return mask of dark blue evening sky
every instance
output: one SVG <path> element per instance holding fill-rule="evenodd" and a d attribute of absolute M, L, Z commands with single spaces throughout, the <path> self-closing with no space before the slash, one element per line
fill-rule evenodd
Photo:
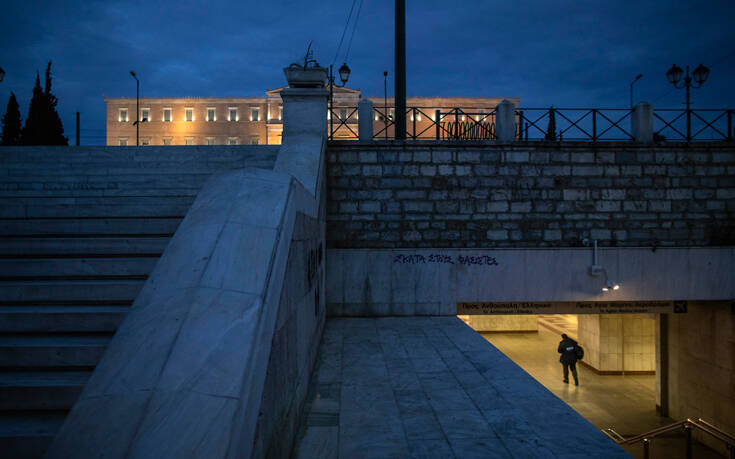
<path fill-rule="evenodd" d="M 629 83 L 639 72 L 645 75 L 636 85 L 636 99 L 651 102 L 657 107 L 682 108 L 685 90 L 674 90 L 664 75 L 672 64 L 696 66 L 701 62 L 712 69 L 705 87 L 692 91 L 695 108 L 735 108 L 735 3 L 731 0 L 546 1 L 407 0 L 407 92 L 409 96 L 445 96 L 520 97 L 523 107 L 627 107 Z M 0 65 L 7 73 L 0 85 L 0 106 L 3 113 L 11 90 L 16 93 L 25 119 L 37 68 L 42 74 L 49 59 L 53 60 L 54 89 L 67 136 L 73 141 L 75 111 L 82 112 L 82 144 L 104 144 L 105 108 L 103 97 L 135 96 L 135 83 L 128 71 L 135 70 L 141 80 L 142 97 L 216 96 L 263 96 L 264 90 L 286 84 L 281 68 L 300 58 L 311 40 L 319 63 L 331 64 L 353 0 L 221 1 L 52 1 L 4 1 L 0 18 Z M 392 90 L 393 58 L 393 0 L 364 0 L 348 60 L 353 73 L 347 86 L 361 89 L 365 96 L 383 95 L 383 70 L 389 70 L 389 95 Z M 344 50 L 335 60 L 338 67 L 344 60 Z"/>

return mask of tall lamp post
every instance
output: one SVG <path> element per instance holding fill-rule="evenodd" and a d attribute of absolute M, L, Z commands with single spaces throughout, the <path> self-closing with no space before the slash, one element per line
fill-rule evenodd
<path fill-rule="evenodd" d="M 631 111 L 633 107 L 633 86 L 637 81 L 643 77 L 643 74 L 638 74 L 635 78 L 630 84 L 630 107 Z"/>
<path fill-rule="evenodd" d="M 396 140 L 405 140 L 406 136 L 406 50 L 405 27 L 406 23 L 405 16 L 405 0 L 395 0 L 395 73 L 394 77 L 395 89 L 394 106 L 395 104 L 395 119 L 394 123 Z"/>
<path fill-rule="evenodd" d="M 333 121 L 334 115 L 333 111 L 334 95 L 333 96 L 334 80 L 333 67 L 330 63 L 329 81 L 330 85 L 330 95 L 329 118 L 330 120 L 329 139 L 333 141 L 333 136 L 334 132 L 333 127 Z M 339 87 L 344 87 L 348 79 L 351 72 L 349 68 L 346 63 L 342 63 L 344 64 L 339 68 L 338 72 L 343 85 L 336 85 Z"/>
<path fill-rule="evenodd" d="M 687 142 L 691 141 L 691 120 L 690 97 L 690 87 L 695 88 L 700 88 L 707 79 L 710 71 L 707 67 L 701 64 L 694 70 L 691 78 L 689 72 L 689 66 L 686 66 L 686 73 L 684 79 L 683 84 L 679 85 L 683 74 L 683 70 L 675 64 L 667 71 L 666 75 L 669 81 L 673 84 L 675 88 L 686 88 L 686 115 L 687 129 L 686 138 Z M 696 85 L 692 83 L 692 76 L 695 82 Z"/>
<path fill-rule="evenodd" d="M 134 123 L 136 126 L 136 146 L 139 146 L 139 130 L 140 122 L 139 124 L 140 119 L 139 100 L 139 81 L 134 71 L 130 71 L 131 76 L 136 79 L 136 119 Z"/>

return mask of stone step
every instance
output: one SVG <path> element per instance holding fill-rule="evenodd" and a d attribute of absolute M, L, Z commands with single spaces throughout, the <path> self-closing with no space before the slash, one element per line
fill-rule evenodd
<path fill-rule="evenodd" d="M 87 280 L 83 281 L 10 281 L 0 282 L 0 304 L 8 306 L 26 304 L 30 305 L 39 304 L 47 304 L 51 302 L 71 304 L 75 302 L 87 303 L 112 302 L 132 302 L 144 284 L 145 280 L 96 281 Z"/>
<path fill-rule="evenodd" d="M 59 218 L 47 219 L 0 220 L 0 236 L 21 236 L 25 237 L 40 236 L 68 236 L 79 237 L 87 235 L 99 236 L 104 235 L 173 235 L 182 220 L 180 217 L 171 217 L 167 218 L 132 218 L 68 219 Z"/>
<path fill-rule="evenodd" d="M 102 356 L 111 338 L 109 335 L 51 335 L 45 336 L 13 334 L 11 335 L 0 335 L 0 368 L 4 368 L 79 367 L 94 367 Z"/>
<path fill-rule="evenodd" d="M 194 196 L 178 197 L 151 196 L 149 197 L 38 197 L 27 198 L 21 197 L 0 197 L 0 218 L 8 219 L 15 218 L 21 219 L 30 218 L 56 218 L 63 217 L 67 218 L 108 217 L 173 217 L 185 215 L 194 200 Z"/>
<path fill-rule="evenodd" d="M 154 237 L 89 237 L 71 238 L 67 237 L 55 238 L 0 238 L 0 257 L 35 256 L 55 256 L 74 255 L 78 256 L 99 255 L 161 255 L 171 238 L 166 236 Z"/>
<path fill-rule="evenodd" d="M 30 175 L 37 170 L 27 166 L 44 162 L 50 165 L 49 172 L 66 167 L 72 169 L 92 164 L 98 164 L 110 166 L 116 162 L 128 167 L 139 164 L 139 170 L 145 172 L 161 162 L 170 161 L 180 164 L 185 163 L 190 165 L 192 161 L 198 161 L 202 164 L 217 163 L 227 160 L 245 160 L 249 162 L 258 160 L 269 161 L 272 165 L 279 149 L 278 145 L 219 146 L 215 148 L 208 146 L 154 146 L 121 148 L 117 146 L 83 146 L 74 148 L 54 146 L 12 146 L 3 148 L 2 157 L 3 163 L 8 169 L 22 164 Z"/>
<path fill-rule="evenodd" d="M 91 375 L 92 371 L 60 371 L 40 372 L 10 372 L 0 373 L 0 411 L 21 410 L 57 410 L 70 409 L 80 394 L 84 386 Z"/>
<path fill-rule="evenodd" d="M 137 257 L 133 258 L 28 258 L 14 259 L 10 258 L 0 259 L 0 279 L 23 278 L 71 278 L 101 276 L 105 277 L 116 276 L 128 276 L 145 277 L 152 271 L 159 257 Z"/>
<path fill-rule="evenodd" d="M 58 411 L 21 413 L 13 412 L 0 412 L 0 449 L 3 453 L 3 457 L 18 459 L 42 458 L 64 421 L 68 413 L 67 409 Z"/>
<path fill-rule="evenodd" d="M 43 333 L 96 332 L 115 332 L 129 310 L 129 306 L 0 306 L 0 333 Z"/>

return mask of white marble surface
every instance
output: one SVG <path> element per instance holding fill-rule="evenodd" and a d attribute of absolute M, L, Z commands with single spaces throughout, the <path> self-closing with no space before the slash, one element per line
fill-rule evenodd
<path fill-rule="evenodd" d="M 621 285 L 620 290 L 603 293 L 604 276 L 596 277 L 589 276 L 588 269 L 592 262 L 592 249 L 377 249 L 329 249 L 327 257 L 327 301 L 331 315 L 379 315 L 434 314 L 436 304 L 441 315 L 455 315 L 457 302 L 593 301 L 666 300 L 726 300 L 735 297 L 735 251 L 729 246 L 706 248 L 659 248 L 655 252 L 648 248 L 600 248 L 598 262 L 607 270 L 609 277 Z M 460 256 L 496 260 L 496 265 L 458 263 Z M 432 261 L 431 255 L 452 257 L 454 264 Z"/>
<path fill-rule="evenodd" d="M 243 170 L 215 177 L 207 183 L 154 270 L 52 446 L 48 457 L 87 457 L 103 454 L 109 457 L 201 457 L 248 456 L 251 451 L 287 261 L 297 212 L 317 218 L 314 198 L 300 184 L 285 174 L 271 171 Z"/>

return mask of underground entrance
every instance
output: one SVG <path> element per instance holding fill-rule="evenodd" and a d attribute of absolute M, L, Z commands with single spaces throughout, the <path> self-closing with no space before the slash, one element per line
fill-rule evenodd
<path fill-rule="evenodd" d="M 481 335 L 556 396 L 601 430 L 612 429 L 616 433 L 628 438 L 668 426 L 679 420 L 668 416 L 671 402 L 679 413 L 693 395 L 682 393 L 679 382 L 695 364 L 700 372 L 707 370 L 691 361 L 691 356 L 682 356 L 682 341 L 691 342 L 692 330 L 686 331 L 700 320 L 691 321 L 690 327 L 681 327 L 689 311 L 699 320 L 702 314 L 710 315 L 713 308 L 731 308 L 724 302 L 663 301 L 619 302 L 458 303 L 458 317 Z M 584 347 L 584 358 L 577 363 L 579 386 L 564 383 L 557 349 L 564 333 Z M 657 438 L 651 445 L 656 453 L 651 457 L 673 457 L 681 455 L 686 449 L 684 436 L 674 432 Z M 721 457 L 721 446 L 707 438 L 695 435 L 694 447 L 695 457 Z M 713 346 L 717 338 L 714 333 L 699 337 L 698 347 L 705 349 Z M 643 443 L 622 446 L 635 457 L 643 457 Z M 699 395 L 699 403 L 716 404 L 716 400 L 704 401 L 713 392 L 706 386 Z M 712 381 L 706 385 L 719 386 L 727 381 Z M 713 355 L 710 363 L 717 365 L 717 357 Z M 582 308 L 584 313 L 571 314 Z"/>

